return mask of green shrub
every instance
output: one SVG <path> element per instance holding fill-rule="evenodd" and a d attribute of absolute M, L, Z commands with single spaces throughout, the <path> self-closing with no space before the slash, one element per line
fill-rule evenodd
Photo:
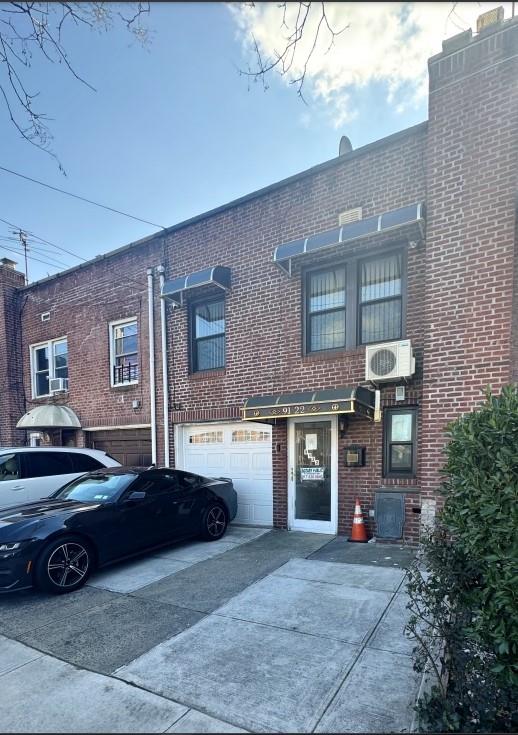
<path fill-rule="evenodd" d="M 436 683 L 420 705 L 420 718 L 424 728 L 436 731 L 477 732 L 517 731 L 518 646 L 517 596 L 518 582 L 518 388 L 510 385 L 498 397 L 487 391 L 485 403 L 477 410 L 460 418 L 449 425 L 443 488 L 445 502 L 434 529 L 423 541 L 420 557 L 410 572 L 408 588 L 412 616 L 407 631 L 416 636 L 415 664 L 421 671 L 427 662 L 436 676 Z M 428 573 L 422 575 L 423 561 Z"/>

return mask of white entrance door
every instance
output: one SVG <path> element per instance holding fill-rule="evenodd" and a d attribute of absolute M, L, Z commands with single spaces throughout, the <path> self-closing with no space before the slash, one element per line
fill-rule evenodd
<path fill-rule="evenodd" d="M 236 422 L 234 423 L 223 423 L 180 425 L 176 427 L 177 467 L 206 477 L 227 477 L 232 479 L 238 496 L 238 509 L 235 522 L 246 524 L 271 526 L 273 522 L 272 437 L 270 425 L 251 422 Z"/>
<path fill-rule="evenodd" d="M 338 469 L 337 450 L 337 416 L 309 422 L 306 417 L 290 419 L 288 427 L 288 521 L 290 529 L 335 534 L 337 530 L 337 473 Z"/>

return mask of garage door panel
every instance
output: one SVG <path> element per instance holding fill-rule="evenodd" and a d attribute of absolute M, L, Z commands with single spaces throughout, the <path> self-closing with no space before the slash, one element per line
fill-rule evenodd
<path fill-rule="evenodd" d="M 272 476 L 272 466 L 271 447 L 270 447 L 267 454 L 264 452 L 261 453 L 255 452 L 251 455 L 251 465 L 255 472 L 260 472 L 265 473 L 271 480 Z"/>
<path fill-rule="evenodd" d="M 250 461 L 249 453 L 240 453 L 232 452 L 229 457 L 230 463 L 230 468 L 233 469 L 235 468 L 238 471 L 245 471 L 248 473 Z"/>
<path fill-rule="evenodd" d="M 182 468 L 207 476 L 224 476 L 232 478 L 238 497 L 238 511 L 235 522 L 264 525 L 272 525 L 273 518 L 272 507 L 272 472 L 271 427 L 262 424 L 226 423 L 228 424 L 192 425 L 182 427 L 183 457 Z"/>

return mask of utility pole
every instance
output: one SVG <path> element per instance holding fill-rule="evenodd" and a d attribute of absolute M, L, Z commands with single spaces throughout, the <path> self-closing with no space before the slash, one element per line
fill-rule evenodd
<path fill-rule="evenodd" d="M 27 285 L 29 280 L 28 275 L 28 251 L 29 247 L 27 241 L 27 234 L 20 229 L 14 233 L 17 234 L 19 238 L 21 246 L 23 250 L 25 263 L 25 273 L 26 283 Z"/>

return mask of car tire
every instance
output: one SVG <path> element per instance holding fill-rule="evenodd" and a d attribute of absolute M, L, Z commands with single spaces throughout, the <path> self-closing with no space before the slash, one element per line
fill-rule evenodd
<path fill-rule="evenodd" d="M 34 584 L 40 590 L 54 594 L 65 594 L 77 590 L 85 584 L 92 570 L 94 555 L 90 544 L 79 537 L 73 536 L 62 536 L 47 545 L 36 562 L 34 573 Z"/>
<path fill-rule="evenodd" d="M 226 512 L 222 505 L 217 503 L 211 503 L 206 509 L 202 518 L 202 538 L 208 541 L 215 541 L 223 537 L 226 531 L 228 524 L 228 517 Z"/>

